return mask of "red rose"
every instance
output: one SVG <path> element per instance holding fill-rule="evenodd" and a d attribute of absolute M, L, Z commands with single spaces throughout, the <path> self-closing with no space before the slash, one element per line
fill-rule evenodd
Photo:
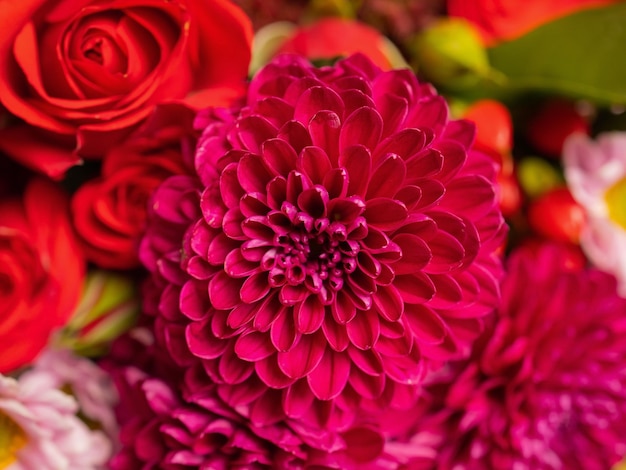
<path fill-rule="evenodd" d="M 82 185 L 74 195 L 72 201 L 72 211 L 75 227 L 83 245 L 87 259 L 104 268 L 127 269 L 139 266 L 137 255 L 137 242 L 144 228 L 148 200 L 158 185 L 170 175 L 187 173 L 180 145 L 188 147 L 191 154 L 193 147 L 192 129 L 193 113 L 179 105 L 163 106 L 144 126 L 121 145 L 111 150 L 104 158 L 101 176 Z"/>
<path fill-rule="evenodd" d="M 585 8 L 595 7 L 614 3 L 620 0 L 448 0 L 448 12 L 450 16 L 461 17 L 466 19 L 474 24 L 482 35 L 485 44 L 489 46 L 501 41 L 514 39 L 547 22 Z"/>
<path fill-rule="evenodd" d="M 37 179 L 27 186 L 22 199 L 11 198 L 0 201 L 0 343 L 2 350 L 0 357 L 0 373 L 7 373 L 32 361 L 45 345 L 52 330 L 64 324 L 72 313 L 81 293 L 85 264 L 72 232 L 69 220 L 67 198 L 53 183 Z"/>
<path fill-rule="evenodd" d="M 250 56 L 252 32 L 249 20 L 240 9 L 227 0 L 112 0 L 107 2 L 94 0 L 59 1 L 49 0 L 0 1 L 0 100 L 9 111 L 34 127 L 56 136 L 63 136 L 75 145 L 79 157 L 100 157 L 118 139 L 128 134 L 129 130 L 147 117 L 158 102 L 181 101 L 193 108 L 227 104 L 244 87 Z M 27 165 L 56 177 L 79 160 L 76 154 L 32 148 L 38 142 L 13 139 L 11 132 L 5 132 L 3 147 Z"/>

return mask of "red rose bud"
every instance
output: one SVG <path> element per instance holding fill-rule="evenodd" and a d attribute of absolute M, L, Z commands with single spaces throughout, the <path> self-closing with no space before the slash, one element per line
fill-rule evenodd
<path fill-rule="evenodd" d="M 589 133 L 589 125 L 585 119 L 577 110 L 574 103 L 559 99 L 552 99 L 545 102 L 533 116 L 531 117 L 526 130 L 527 137 L 531 144 L 540 152 L 551 157 L 560 158 L 564 141 L 570 135 L 577 132 Z"/>
<path fill-rule="evenodd" d="M 361 53 L 367 56 L 377 65 L 384 70 L 395 68 L 409 67 L 394 44 L 374 28 L 354 20 L 343 18 L 330 17 L 321 19 L 311 24 L 298 28 L 278 48 L 277 53 L 293 53 L 301 55 L 313 61 L 331 61 L 357 53 Z"/>
<path fill-rule="evenodd" d="M 130 277 L 115 273 L 102 270 L 94 270 L 88 274 L 80 302 L 68 324 L 59 334 L 57 338 L 57 344 L 62 347 L 73 349 L 78 354 L 89 356 L 95 356 L 105 352 L 108 344 L 130 328 L 134 323 L 140 308 L 140 301 L 135 284 Z"/>
<path fill-rule="evenodd" d="M 517 180 L 514 174 L 508 174 L 500 173 L 497 178 L 498 184 L 498 191 L 499 205 L 503 215 L 506 217 L 510 217 L 520 210 L 522 203 L 522 193 Z"/>
<path fill-rule="evenodd" d="M 556 187 L 563 185 L 564 181 L 560 174 L 550 163 L 543 159 L 538 157 L 526 157 L 517 163 L 516 168 L 517 177 L 521 187 L 526 195 L 531 198 L 535 198 Z"/>
<path fill-rule="evenodd" d="M 575 201 L 566 187 L 562 186 L 554 189 L 547 192 L 531 203 L 528 213 L 528 220 L 531 227 L 539 234 L 543 236 L 556 241 L 573 243 L 578 244 L 581 232 L 584 226 L 586 221 L 584 209 Z"/>
<path fill-rule="evenodd" d="M 502 165 L 502 172 L 509 175 L 513 169 L 513 163 L 511 157 L 511 151 L 513 143 L 513 127 L 511 115 L 507 107 L 497 101 L 489 99 L 483 99 L 475 102 L 466 109 L 462 117 L 474 122 L 477 128 L 474 148 L 482 151 L 491 156 L 494 160 Z"/>

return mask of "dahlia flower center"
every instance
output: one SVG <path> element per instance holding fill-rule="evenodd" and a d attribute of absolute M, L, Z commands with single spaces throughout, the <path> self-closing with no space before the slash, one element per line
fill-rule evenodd
<path fill-rule="evenodd" d="M 16 459 L 17 452 L 25 446 L 27 442 L 26 434 L 18 424 L 5 414 L 0 411 L 0 470 L 8 468 Z"/>
<path fill-rule="evenodd" d="M 623 177 L 606 190 L 604 198 L 607 205 L 610 219 L 617 224 L 626 230 L 626 177 Z"/>
<path fill-rule="evenodd" d="M 353 272 L 356 268 L 360 245 L 357 241 L 348 239 L 348 228 L 342 222 L 332 221 L 325 217 L 317 218 L 303 212 L 297 212 L 291 219 L 291 227 L 287 230 L 279 231 L 274 238 L 274 248 L 265 259 L 265 266 L 269 271 L 269 282 L 272 287 L 278 287 L 286 284 L 296 286 L 304 283 L 311 292 L 318 293 L 325 287 L 335 292 L 343 288 L 345 275 Z M 270 213 L 270 221 L 274 218 Z"/>

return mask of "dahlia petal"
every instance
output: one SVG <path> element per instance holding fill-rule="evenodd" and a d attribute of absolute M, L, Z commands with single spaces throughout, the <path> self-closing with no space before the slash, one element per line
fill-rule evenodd
<path fill-rule="evenodd" d="M 393 242 L 399 246 L 402 252 L 402 256 L 397 262 L 393 264 L 393 270 L 397 275 L 410 274 L 419 271 L 431 262 L 433 256 L 429 245 L 418 236 L 408 233 L 401 233 L 393 237 Z"/>
<path fill-rule="evenodd" d="M 282 177 L 275 177 L 268 183 L 267 188 L 267 202 L 268 206 L 275 210 L 280 210 L 282 202 L 286 200 L 287 188 L 287 180 Z"/>
<path fill-rule="evenodd" d="M 227 211 L 224 216 L 222 220 L 222 229 L 225 234 L 229 237 L 236 240 L 244 240 L 246 237 L 242 230 L 241 223 L 243 219 L 240 209 L 237 207 Z"/>
<path fill-rule="evenodd" d="M 224 272 L 229 276 L 235 278 L 244 278 L 253 274 L 259 269 L 258 263 L 249 261 L 243 257 L 241 249 L 236 248 L 227 255 L 224 261 Z"/>
<path fill-rule="evenodd" d="M 443 167 L 444 162 L 447 158 L 447 154 L 445 158 L 441 152 L 432 148 L 427 148 L 406 160 L 406 165 L 407 183 L 415 183 L 427 178 L 434 177 L 440 173 Z"/>
<path fill-rule="evenodd" d="M 304 147 L 313 145 L 312 139 L 306 127 L 298 121 L 292 120 L 285 123 L 278 133 L 277 138 L 284 140 L 292 147 L 298 155 Z"/>
<path fill-rule="evenodd" d="M 331 306 L 331 312 L 333 317 L 337 323 L 341 324 L 345 324 L 353 319 L 356 314 L 356 307 L 354 303 L 349 296 L 342 291 L 338 291 L 336 296 L 336 300 Z"/>
<path fill-rule="evenodd" d="M 197 280 L 207 281 L 218 272 L 218 268 L 210 265 L 207 261 L 199 256 L 190 257 L 186 267 L 186 271 L 189 275 Z M 181 282 L 181 280 L 175 279 L 169 270 L 168 274 L 164 274 L 169 267 L 169 265 L 165 263 L 159 263 L 159 269 L 164 278 L 165 278 L 170 282 Z"/>
<path fill-rule="evenodd" d="M 206 284 L 194 281 L 187 281 L 181 288 L 179 299 L 179 304 L 180 312 L 192 320 L 200 320 L 206 315 L 206 311 L 209 309 L 208 300 L 204 295 L 206 288 Z"/>
<path fill-rule="evenodd" d="M 460 286 L 452 276 L 443 274 L 439 275 L 435 274 L 431 274 L 430 277 L 435 286 L 436 293 L 430 304 L 433 308 L 444 309 L 448 309 L 460 303 L 463 299 L 463 293 Z M 471 309 L 457 308 L 453 310 L 461 316 L 466 315 L 477 314 Z"/>
<path fill-rule="evenodd" d="M 375 148 L 379 141 L 382 133 L 383 126 L 383 122 L 379 113 L 371 107 L 361 107 L 349 115 L 344 122 L 340 132 L 339 143 L 340 149 L 343 153 L 347 148 L 357 145 L 361 145 L 371 149 Z"/>
<path fill-rule="evenodd" d="M 307 175 L 314 184 L 320 184 L 323 182 L 324 176 L 333 168 L 327 154 L 322 148 L 311 146 L 304 148 L 297 157 L 297 161 L 296 168 L 303 173 Z"/>
<path fill-rule="evenodd" d="M 446 193 L 443 200 L 445 204 L 446 209 L 452 209 L 454 213 L 462 214 L 466 217 L 473 219 L 479 219 L 483 217 L 491 211 L 495 202 L 495 194 L 493 185 L 483 176 L 478 174 L 455 178 L 446 187 Z"/>
<path fill-rule="evenodd" d="M 268 335 L 254 331 L 242 335 L 238 337 L 235 343 L 234 350 L 238 357 L 243 360 L 253 362 L 267 358 L 275 352 L 275 349 L 268 336 Z"/>
<path fill-rule="evenodd" d="M 253 375 L 249 379 L 242 383 L 219 387 L 217 390 L 219 397 L 229 406 L 233 408 L 237 406 L 245 406 L 255 401 L 262 395 L 267 392 L 267 385 L 257 377 Z"/>
<path fill-rule="evenodd" d="M 329 202 L 327 207 L 329 219 L 346 224 L 352 223 L 359 216 L 365 211 L 365 205 L 361 199 L 357 197 L 347 197 L 345 198 L 337 198 Z"/>
<path fill-rule="evenodd" d="M 384 391 L 386 382 L 384 374 L 376 375 L 369 375 L 356 368 L 352 368 L 349 380 L 349 383 L 355 391 L 360 396 L 367 399 L 374 400 L 380 397 Z"/>
<path fill-rule="evenodd" d="M 274 177 L 268 169 L 262 158 L 260 156 L 252 154 L 247 154 L 241 158 L 237 166 L 237 178 L 243 190 L 249 193 L 265 193 L 268 182 Z"/>
<path fill-rule="evenodd" d="M 296 211 L 295 206 L 297 203 L 297 198 L 301 193 L 301 192 L 310 187 L 303 174 L 299 172 L 295 171 L 291 171 L 287 176 L 286 197 L 286 202 L 290 203 L 293 207 L 295 213 Z M 285 213 L 285 203 L 282 204 L 281 209 Z"/>
<path fill-rule="evenodd" d="M 410 213 L 415 209 L 422 198 L 423 193 L 421 188 L 419 186 L 411 185 L 405 185 L 394 194 L 393 198 L 403 203 L 407 208 Z"/>
<path fill-rule="evenodd" d="M 296 326 L 298 331 L 302 334 L 309 334 L 318 330 L 321 326 L 324 320 L 325 314 L 325 307 L 320 301 L 318 296 L 314 295 L 309 295 L 304 301 L 299 303 L 294 306 L 294 313 L 296 320 Z"/>
<path fill-rule="evenodd" d="M 424 180 L 414 183 L 422 190 L 422 197 L 414 209 L 423 211 L 435 205 L 440 202 L 447 190 L 441 182 L 434 180 Z"/>
<path fill-rule="evenodd" d="M 260 155 L 263 142 L 277 135 L 278 129 L 266 119 L 258 115 L 250 115 L 238 119 L 236 127 L 237 135 L 241 144 L 248 150 L 253 153 Z"/>
<path fill-rule="evenodd" d="M 220 192 L 211 187 L 206 189 L 201 195 L 200 206 L 203 218 L 207 224 L 209 226 L 213 228 L 220 228 L 222 225 L 222 221 L 226 211 Z"/>
<path fill-rule="evenodd" d="M 378 316 L 372 312 L 364 312 L 360 311 L 351 321 L 346 324 L 346 330 L 351 343 L 358 348 L 363 350 L 372 348 L 375 344 L 380 334 L 380 326 Z"/>
<path fill-rule="evenodd" d="M 368 186 L 372 165 L 372 160 L 371 155 L 368 149 L 361 145 L 357 145 L 343 149 L 338 162 L 347 171 L 349 184 L 347 194 L 350 196 L 355 195 L 364 196 Z"/>
<path fill-rule="evenodd" d="M 391 357 L 383 356 L 383 363 L 386 374 L 393 380 L 401 384 L 412 385 L 419 384 L 426 371 L 424 370 L 423 363 L 420 352 L 418 348 L 414 348 L 409 355 Z"/>
<path fill-rule="evenodd" d="M 292 146 L 287 142 L 279 138 L 273 138 L 264 142 L 262 146 L 262 156 L 269 169 L 276 175 L 285 176 L 292 170 L 297 159 L 297 155 Z"/>
<path fill-rule="evenodd" d="M 372 429 L 365 427 L 354 427 L 341 435 L 346 443 L 347 452 L 352 460 L 363 463 L 376 461 L 377 457 L 381 455 L 385 446 L 385 438 L 378 432 Z"/>
<path fill-rule="evenodd" d="M 380 262 L 367 251 L 363 250 L 364 251 L 360 251 L 357 257 L 357 265 L 365 274 L 375 280 L 380 274 L 382 270 L 382 266 Z"/>
<path fill-rule="evenodd" d="M 251 304 L 241 303 L 229 312 L 227 319 L 227 324 L 230 328 L 237 329 L 245 325 L 253 319 L 259 309 L 259 304 Z"/>
<path fill-rule="evenodd" d="M 345 115 L 349 117 L 354 112 L 361 108 L 376 108 L 375 104 L 371 97 L 366 94 L 370 92 L 364 92 L 358 89 L 349 89 L 345 90 L 340 90 L 339 94 L 344 103 L 345 109 Z"/>
<path fill-rule="evenodd" d="M 336 322 L 331 316 L 327 316 L 322 324 L 322 331 L 330 347 L 334 350 L 338 352 L 344 351 L 350 343 L 345 326 Z"/>
<path fill-rule="evenodd" d="M 430 278 L 426 274 L 419 272 L 411 274 L 397 276 L 394 281 L 394 285 L 399 291 L 405 303 L 414 304 L 420 304 L 428 301 L 432 299 L 435 293 L 435 287 Z"/>
<path fill-rule="evenodd" d="M 228 346 L 228 342 L 212 337 L 209 332 L 210 331 L 207 327 L 207 322 L 203 321 L 204 322 L 193 322 L 187 325 L 185 332 L 185 338 L 189 349 L 194 356 L 204 359 L 214 359 L 220 357 L 226 350 Z"/>
<path fill-rule="evenodd" d="M 266 427 L 276 423 L 284 419 L 284 414 L 280 407 L 276 407 L 277 398 L 274 393 L 264 393 L 252 405 L 250 412 L 250 420 L 254 426 Z M 250 464 L 255 464 L 257 463 L 256 459 L 250 462 Z"/>
<path fill-rule="evenodd" d="M 138 457 L 145 461 L 160 461 L 164 456 L 165 449 L 160 444 L 160 438 L 157 426 L 158 422 L 154 422 L 153 424 L 146 426 L 135 436 L 136 442 L 135 446 Z"/>
<path fill-rule="evenodd" d="M 382 230 L 392 230 L 402 225 L 407 218 L 408 214 L 406 206 L 402 203 L 394 199 L 381 197 L 372 199 L 366 200 L 366 207 L 363 215 L 370 225 Z"/>
<path fill-rule="evenodd" d="M 436 95 L 420 101 L 420 105 L 412 108 L 406 120 L 407 127 L 414 128 L 422 128 L 431 129 L 436 135 L 440 135 L 448 121 L 448 107 L 444 98 L 441 96 Z"/>
<path fill-rule="evenodd" d="M 290 285 L 286 285 L 281 288 L 279 293 L 279 297 L 281 302 L 285 305 L 295 305 L 300 302 L 304 301 L 304 300 L 310 293 L 308 289 L 303 285 L 298 285 L 294 286 Z"/>
<path fill-rule="evenodd" d="M 427 134 L 421 129 L 408 128 L 400 131 L 386 138 L 377 146 L 373 152 L 373 162 L 377 163 L 388 154 L 394 154 L 399 156 L 406 161 L 410 157 L 421 151 L 427 143 Z"/>
<path fill-rule="evenodd" d="M 235 330 L 229 327 L 227 321 L 229 314 L 228 310 L 212 310 L 211 315 L 211 330 L 215 336 L 215 337 L 223 339 L 229 338 L 237 334 L 237 330 Z"/>
<path fill-rule="evenodd" d="M 395 154 L 386 154 L 379 162 L 376 168 L 372 174 L 367 193 L 365 199 L 382 198 L 392 198 L 399 188 L 403 187 L 407 169 L 404 160 L 399 156 Z"/>
<path fill-rule="evenodd" d="M 269 208 L 266 202 L 266 198 L 264 194 L 258 193 L 247 193 L 241 198 L 239 206 L 242 213 L 245 217 L 261 216 L 266 214 L 268 212 Z"/>
<path fill-rule="evenodd" d="M 255 362 L 255 370 L 260 379 L 269 387 L 277 389 L 282 389 L 294 383 L 295 380 L 285 375 L 278 366 L 276 354 L 265 359 Z"/>
<path fill-rule="evenodd" d="M 245 190 L 241 186 L 237 176 L 238 168 L 237 164 L 231 163 L 225 167 L 220 176 L 220 194 L 223 202 L 228 208 L 235 207 L 239 204 L 241 197 L 245 194 Z M 205 200 L 205 206 L 209 207 L 216 202 L 211 197 L 213 196 L 207 187 L 203 194 L 203 200 Z"/>
<path fill-rule="evenodd" d="M 224 383 L 229 384 L 236 384 L 241 383 L 248 379 L 254 370 L 254 368 L 252 364 L 239 358 L 234 351 L 234 345 L 232 345 L 220 356 L 218 371 Z"/>
<path fill-rule="evenodd" d="M 327 190 L 322 186 L 317 185 L 312 188 L 305 190 L 297 196 L 297 203 L 298 207 L 309 216 L 313 217 L 315 220 L 326 216 L 326 205 L 329 200 Z"/>
<path fill-rule="evenodd" d="M 438 176 L 438 179 L 443 182 L 449 182 L 458 174 L 467 160 L 467 154 L 466 149 L 469 146 L 464 146 L 457 141 L 445 140 L 440 140 L 434 145 L 435 149 L 445 156 L 442 168 Z"/>
<path fill-rule="evenodd" d="M 285 91 L 285 95 L 284 96 L 286 101 L 295 107 L 298 102 L 305 92 L 314 87 L 321 88 L 327 88 L 324 83 L 319 81 L 317 78 L 310 76 L 304 76 L 306 77 L 299 78 L 292 81 Z M 307 123 L 308 120 L 297 119 L 299 121 Z M 313 107 L 315 103 L 311 103 Z"/>
<path fill-rule="evenodd" d="M 284 389 L 282 397 L 282 402 L 285 413 L 288 417 L 296 419 L 303 417 L 309 410 L 315 398 L 305 380 L 298 380 L 293 384 L 285 389 Z"/>
<path fill-rule="evenodd" d="M 430 240 L 428 244 L 432 254 L 432 258 L 424 270 L 429 273 L 435 273 L 448 272 L 460 266 L 465 256 L 465 251 L 463 246 L 455 237 L 444 231 L 440 231 Z"/>
<path fill-rule="evenodd" d="M 320 112 L 333 113 L 338 118 L 344 115 L 344 105 L 339 95 L 333 90 L 327 87 L 316 86 L 306 89 L 300 96 L 294 110 L 294 119 L 307 124 Z"/>
<path fill-rule="evenodd" d="M 251 243 L 255 243 L 259 246 L 258 242 L 261 241 L 269 243 L 273 242 L 275 233 L 272 227 L 268 226 L 268 218 L 261 215 L 254 215 L 256 216 L 251 216 L 244 220 L 241 225 L 242 230 L 248 239 L 245 243 L 249 244 Z"/>
<path fill-rule="evenodd" d="M 435 311 L 428 307 L 421 305 L 412 304 L 405 307 L 405 316 L 409 325 L 411 332 L 415 336 L 419 343 L 437 344 L 441 343 L 448 334 L 446 326 L 442 319 Z"/>
<path fill-rule="evenodd" d="M 298 340 L 300 336 L 297 330 L 291 309 L 282 309 L 276 316 L 270 328 L 270 335 L 272 343 L 278 351 L 286 352 L 290 350 Z"/>
<path fill-rule="evenodd" d="M 293 107 L 284 100 L 278 97 L 271 96 L 254 102 L 255 114 L 265 116 L 272 125 L 276 127 L 279 127 L 293 117 Z"/>
<path fill-rule="evenodd" d="M 314 395 L 321 400 L 331 400 L 341 393 L 345 386 L 348 380 L 350 372 L 350 362 L 346 355 L 341 353 L 337 353 L 327 347 L 318 366 L 307 375 L 307 381 Z"/>
<path fill-rule="evenodd" d="M 238 242 L 229 238 L 223 233 L 218 233 L 211 241 L 208 245 L 207 253 L 205 255 L 208 262 L 215 266 L 223 264 L 227 255 L 239 246 Z"/>
<path fill-rule="evenodd" d="M 464 119 L 455 120 L 449 121 L 446 126 L 442 137 L 448 140 L 459 142 L 466 149 L 471 147 L 474 142 L 476 131 L 476 127 L 475 122 Z"/>
<path fill-rule="evenodd" d="M 304 377 L 319 364 L 326 348 L 326 344 L 322 335 L 318 334 L 313 334 L 309 335 L 301 335 L 297 343 L 288 352 L 279 352 L 277 356 L 278 365 L 285 375 L 292 378 L 297 379 Z"/>
<path fill-rule="evenodd" d="M 251 304 L 257 302 L 266 296 L 270 289 L 267 278 L 267 272 L 257 272 L 248 277 L 242 285 L 240 293 L 241 301 Z"/>
<path fill-rule="evenodd" d="M 209 281 L 208 289 L 209 297 L 214 308 L 222 310 L 232 309 L 238 305 L 240 301 L 239 293 L 244 280 L 231 278 L 225 271 L 221 271 Z"/>
<path fill-rule="evenodd" d="M 390 136 L 400 128 L 404 122 L 408 114 L 409 104 L 408 99 L 394 95 L 383 95 L 376 99 L 375 98 L 376 106 L 382 118 L 384 123 L 382 135 L 384 137 Z"/>
<path fill-rule="evenodd" d="M 398 321 L 401 317 L 404 311 L 404 302 L 398 290 L 392 285 L 388 286 L 379 286 L 377 292 L 374 293 L 373 298 L 374 303 L 382 317 L 389 321 Z"/>
<path fill-rule="evenodd" d="M 191 351 L 185 336 L 185 327 L 180 325 L 170 324 L 163 328 L 162 332 L 163 338 L 162 342 L 165 343 L 168 352 L 176 363 L 181 366 L 187 366 L 191 363 L 195 362 L 193 353 Z"/>
<path fill-rule="evenodd" d="M 382 360 L 378 351 L 371 349 L 362 350 L 351 346 L 347 351 L 350 358 L 356 367 L 358 369 L 367 375 L 376 376 L 380 375 L 384 372 Z"/>
<path fill-rule="evenodd" d="M 403 337 L 391 339 L 383 336 L 379 337 L 376 347 L 377 351 L 383 356 L 388 357 L 402 357 L 409 354 L 413 345 L 413 341 L 411 335 L 404 335 Z"/>
<path fill-rule="evenodd" d="M 266 299 L 261 302 L 254 318 L 253 325 L 256 330 L 263 332 L 268 331 L 271 325 L 281 311 L 287 308 L 280 303 L 278 296 L 275 292 L 270 292 Z"/>

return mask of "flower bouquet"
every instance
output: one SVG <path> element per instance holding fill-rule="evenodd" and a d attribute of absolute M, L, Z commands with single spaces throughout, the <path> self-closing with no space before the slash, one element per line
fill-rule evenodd
<path fill-rule="evenodd" d="M 561 0 L 500 3 L 492 0 L 313 0 L 309 1 L 151 0 L 0 0 L 0 389 L 0 470 L 262 469 L 446 469 L 611 470 L 626 457 L 626 97 L 626 68 L 619 60 L 626 35 L 626 4 L 612 0 Z"/>

